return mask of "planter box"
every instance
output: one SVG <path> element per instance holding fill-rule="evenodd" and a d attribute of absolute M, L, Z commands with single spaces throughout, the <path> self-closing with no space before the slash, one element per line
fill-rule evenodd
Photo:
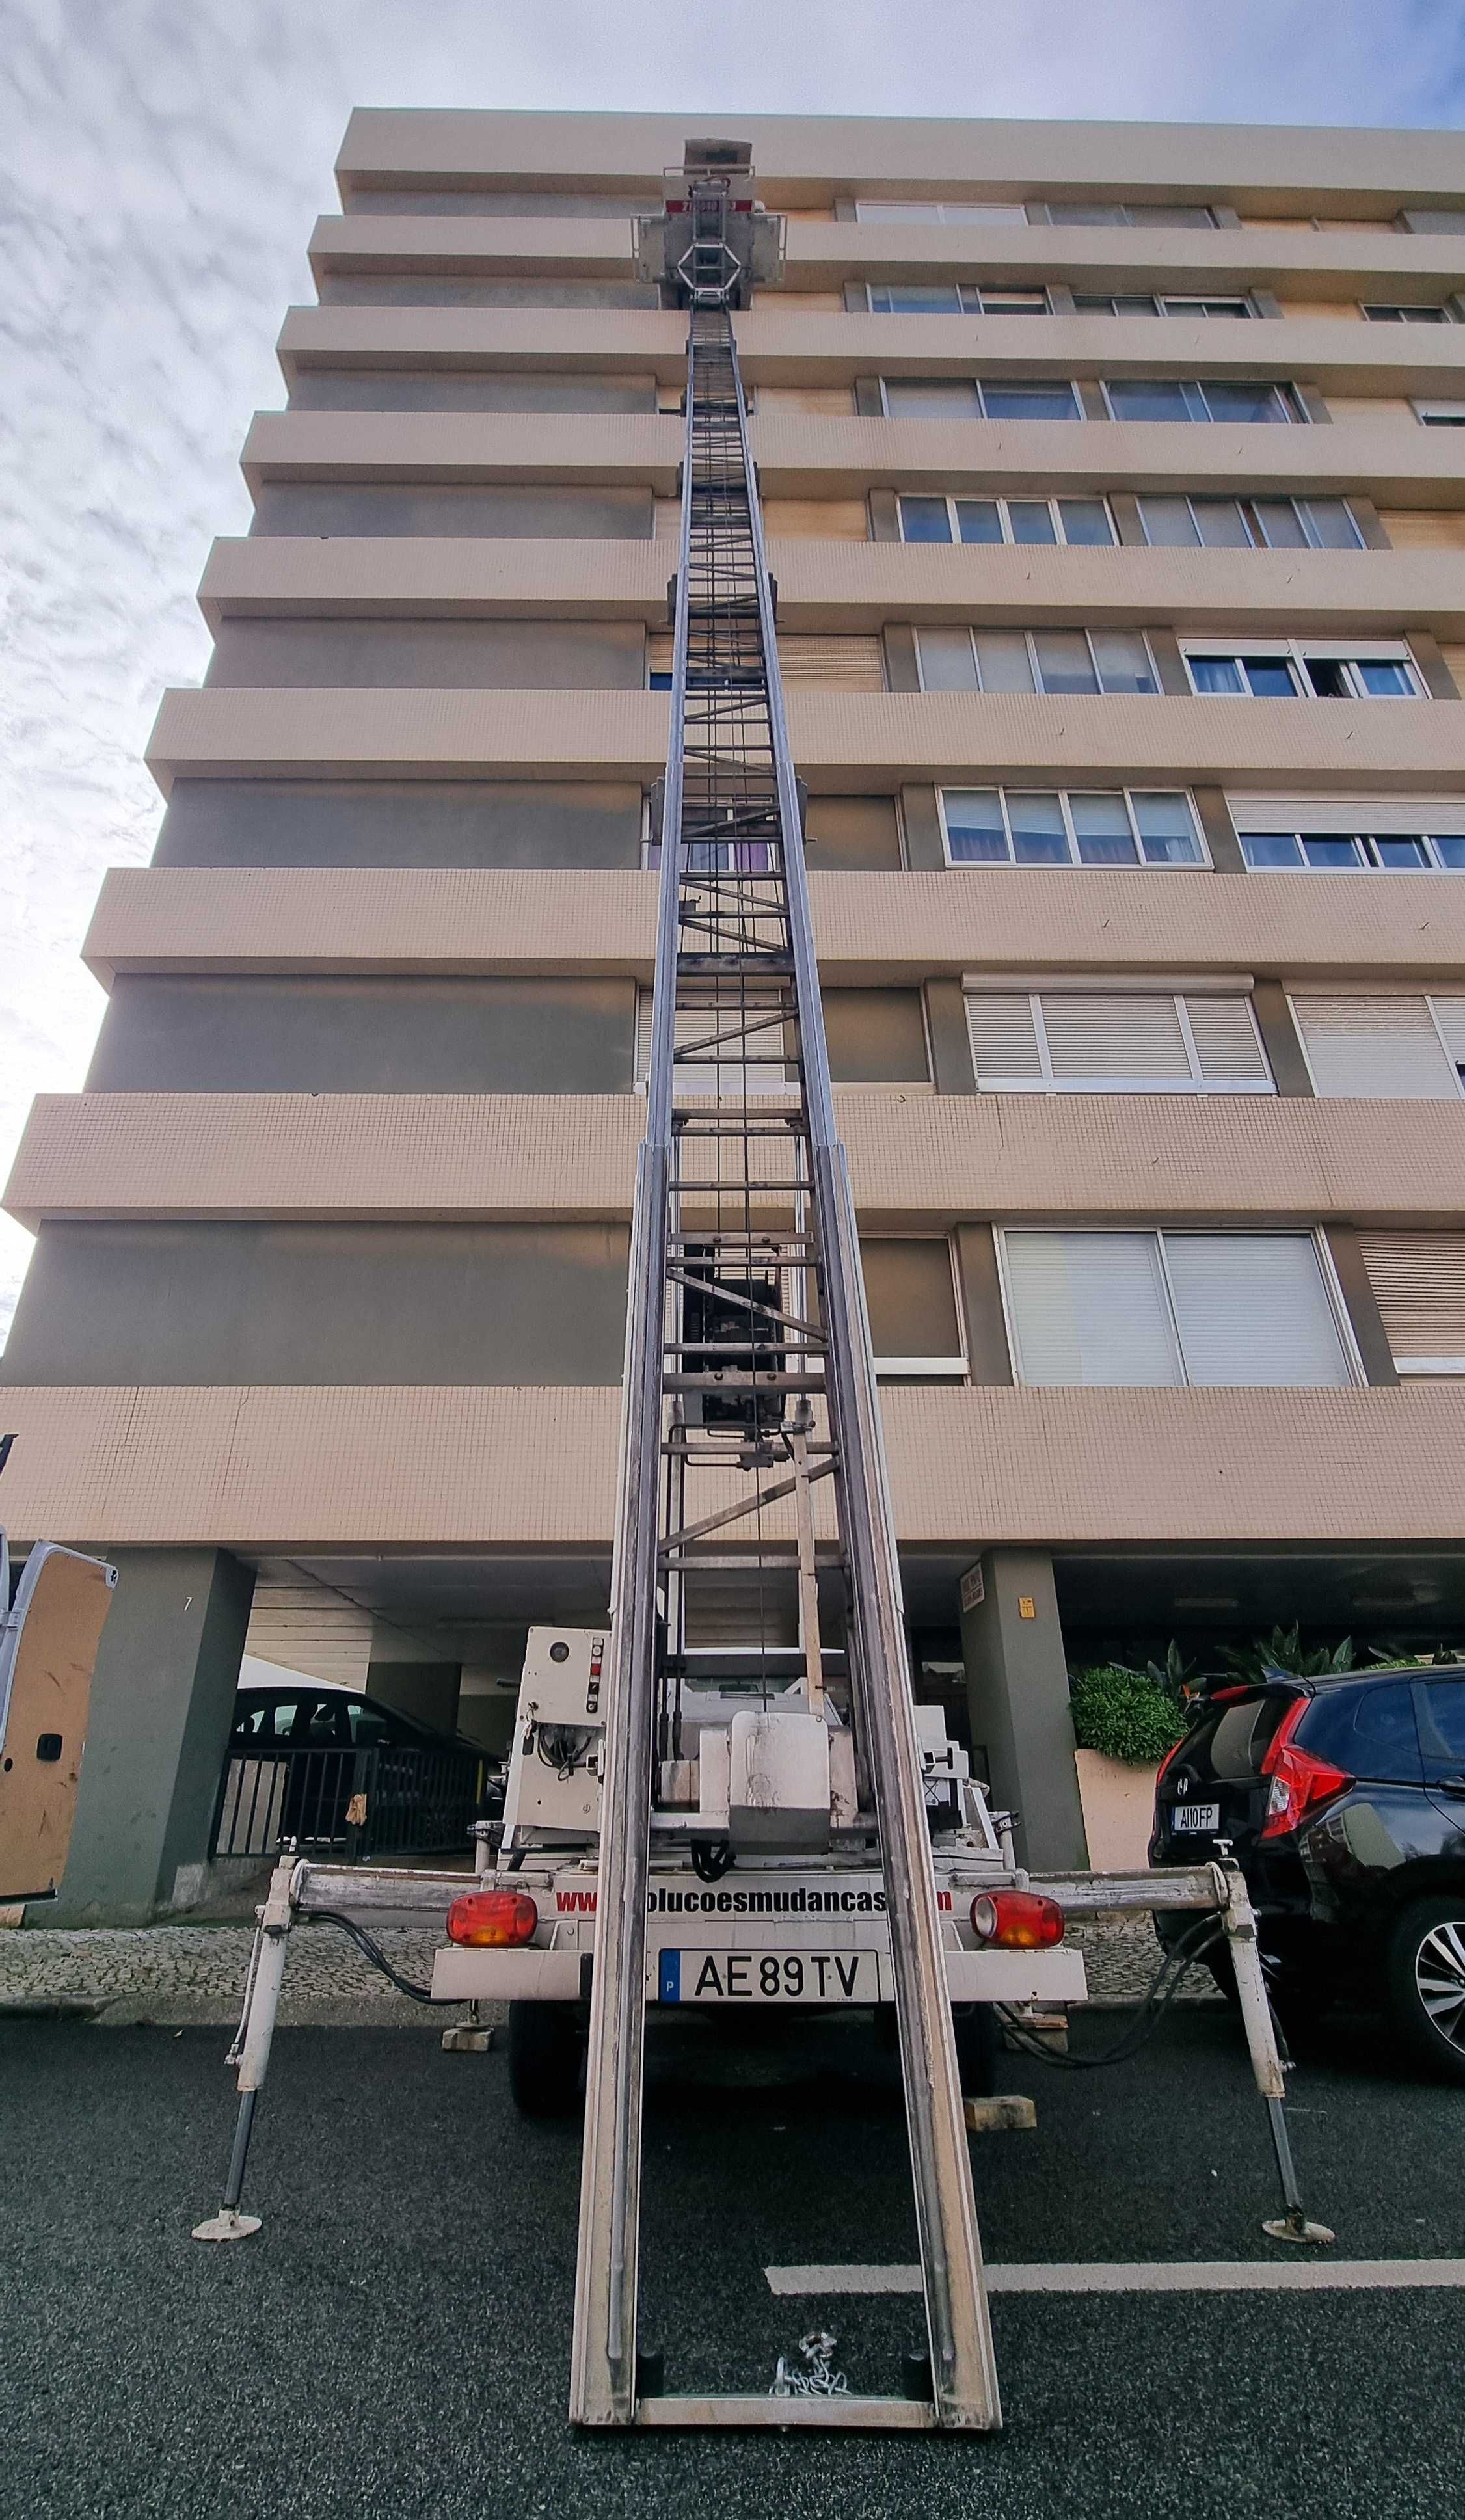
<path fill-rule="evenodd" d="M 1086 1749 L 1077 1749 L 1076 1760 L 1090 1866 L 1099 1872 L 1130 1872 L 1146 1870 L 1158 1763 L 1128 1764 Z"/>

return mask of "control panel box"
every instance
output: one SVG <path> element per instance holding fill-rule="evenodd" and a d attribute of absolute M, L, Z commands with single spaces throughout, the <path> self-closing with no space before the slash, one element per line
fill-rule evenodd
<path fill-rule="evenodd" d="M 603 1723 L 602 1700 L 609 1633 L 546 1627 L 530 1627 L 520 1688 L 520 1717 L 549 1725 L 599 1726 Z"/>

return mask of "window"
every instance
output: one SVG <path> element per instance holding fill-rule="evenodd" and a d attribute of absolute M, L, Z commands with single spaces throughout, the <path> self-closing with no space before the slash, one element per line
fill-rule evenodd
<path fill-rule="evenodd" d="M 1292 385 L 1227 380 L 1173 381 L 1137 379 L 1106 380 L 1104 389 L 1114 419 L 1135 421 L 1297 424 L 1304 419 L 1302 408 Z"/>
<path fill-rule="evenodd" d="M 742 1015 L 732 1007 L 678 1007 L 674 1019 L 675 1061 L 672 1091 L 677 1102 L 703 1096 L 741 1100 L 747 1095 L 783 1092 L 788 1084 L 788 1068 L 783 1058 L 765 1055 L 783 1044 L 782 1019 L 770 1000 L 767 1022 L 759 1026 L 757 1005 L 752 1001 Z M 651 1066 L 653 991 L 642 989 L 637 994 L 635 1047 L 635 1082 L 638 1091 L 644 1091 Z M 719 1060 L 715 1044 L 726 1044 L 726 1056 Z"/>
<path fill-rule="evenodd" d="M 1420 423 L 1425 426 L 1443 428 L 1465 428 L 1465 403 L 1451 402 L 1429 402 L 1415 401 L 1413 407 Z"/>
<path fill-rule="evenodd" d="M 1048 791 L 989 788 L 938 790 L 947 861 L 953 865 L 1200 866 L 1206 862 L 1189 799 L 1183 791 Z"/>
<path fill-rule="evenodd" d="M 891 379 L 882 380 L 886 416 L 894 418 L 1036 419 L 1076 420 L 1082 415 L 1073 382 L 1063 380 Z"/>
<path fill-rule="evenodd" d="M 1016 1375 L 1028 1385 L 1345 1386 L 1354 1380 L 1331 1288 L 1312 1235 L 1006 1230 L 999 1236 Z"/>
<path fill-rule="evenodd" d="M 976 315 L 1016 314 L 1043 315 L 1049 311 L 1045 288 L 983 287 L 972 282 L 926 285 L 896 284 L 868 284 L 868 303 L 871 312 L 888 314 L 959 313 Z"/>
<path fill-rule="evenodd" d="M 1322 1097 L 1459 1100 L 1462 1090 L 1462 1064 L 1465 1060 L 1465 997 L 1308 993 L 1292 997 L 1293 1012 L 1316 1093 Z"/>
<path fill-rule="evenodd" d="M 1053 202 L 1048 205 L 1049 221 L 1055 226 L 1111 226 L 1213 228 L 1215 224 L 1213 211 L 1207 205 L 1162 203 L 1131 204 L 1101 202 Z"/>
<path fill-rule="evenodd" d="M 1362 535 L 1346 501 L 1336 498 L 1277 498 L 1254 499 L 1178 495 L 1142 497 L 1138 503 L 1149 544 L 1161 547 L 1362 549 Z"/>
<path fill-rule="evenodd" d="M 965 1005 L 978 1087 L 987 1093 L 1272 1093 L 1273 1085 L 1248 994 L 1240 990 L 1174 993 L 1158 989 L 1077 987 L 1066 982 L 1024 993 L 968 981 Z"/>
<path fill-rule="evenodd" d="M 861 1238 L 860 1254 L 876 1371 L 882 1378 L 964 1378 L 968 1370 L 958 1305 L 952 1248 L 946 1237 Z"/>
<path fill-rule="evenodd" d="M 1465 1377 L 1465 1235 L 1445 1233 L 1409 1233 L 1394 1235 L 1363 1235 L 1360 1238 L 1361 1257 L 1383 1323 L 1396 1371 L 1402 1375 Z"/>
<path fill-rule="evenodd" d="M 1026 210 L 1021 202 L 951 202 L 878 201 L 857 201 L 855 207 L 859 223 L 936 224 L 994 226 L 1026 225 Z"/>
<path fill-rule="evenodd" d="M 1362 307 L 1362 315 L 1371 322 L 1390 322 L 1409 324 L 1443 324 L 1449 319 L 1443 306 L 1411 304 L 1396 305 L 1365 303 Z"/>
<path fill-rule="evenodd" d="M 1095 293 L 1075 292 L 1074 304 L 1076 313 L 1148 317 L 1170 316 L 1194 319 L 1248 319 L 1253 312 L 1246 298 L 1167 296 L 1144 293 Z"/>
<path fill-rule="evenodd" d="M 1307 872 L 1465 872 L 1465 809 L 1457 799 L 1446 804 L 1411 799 L 1263 799 L 1240 795 L 1228 801 L 1247 865 L 1257 871 Z"/>
<path fill-rule="evenodd" d="M 916 633 L 922 690 L 1041 693 L 1059 696 L 1130 694 L 1155 695 L 1160 687 L 1143 633 L 1127 631 L 990 631 L 976 629 L 924 627 Z"/>
<path fill-rule="evenodd" d="M 1113 546 L 1118 540 L 1106 500 L 1099 498 L 1065 498 L 1006 499 L 912 495 L 898 501 L 902 539 L 907 542 L 1045 544 L 1083 547 Z"/>
<path fill-rule="evenodd" d="M 1422 689 L 1404 649 L 1384 643 L 1372 653 L 1351 653 L 1333 642 L 1257 642 L 1244 652 L 1181 646 L 1193 690 L 1201 696 L 1335 698 L 1340 698 L 1419 697 Z"/>

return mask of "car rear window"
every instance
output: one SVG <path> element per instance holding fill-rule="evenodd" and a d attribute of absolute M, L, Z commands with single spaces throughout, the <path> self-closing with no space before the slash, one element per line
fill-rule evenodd
<path fill-rule="evenodd" d="M 1220 1781 L 1243 1781 L 1259 1774 L 1261 1759 L 1291 1699 L 1285 1692 L 1259 1691 L 1253 1696 L 1217 1707 L 1205 1717 L 1187 1744 L 1186 1764 L 1202 1776 L 1209 1773 Z"/>
<path fill-rule="evenodd" d="M 1407 1682 L 1387 1682 L 1364 1687 L 1320 1691 L 1302 1720 L 1297 1736 L 1302 1747 L 1351 1775 L 1372 1778 L 1420 1782 L 1421 1763 L 1411 1688 Z"/>

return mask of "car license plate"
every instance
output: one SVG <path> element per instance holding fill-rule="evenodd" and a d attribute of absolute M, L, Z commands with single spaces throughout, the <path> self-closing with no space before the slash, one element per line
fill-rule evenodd
<path fill-rule="evenodd" d="M 658 1987 L 660 2002 L 842 2003 L 872 2004 L 881 2000 L 879 1955 L 870 1951 L 777 1953 L 757 1950 L 664 1949 L 660 1956 Z"/>
<path fill-rule="evenodd" d="M 1169 1817 L 1171 1828 L 1175 1833 L 1212 1834 L 1218 1832 L 1220 1822 L 1220 1808 L 1217 1802 L 1176 1804 L 1171 1807 Z"/>

